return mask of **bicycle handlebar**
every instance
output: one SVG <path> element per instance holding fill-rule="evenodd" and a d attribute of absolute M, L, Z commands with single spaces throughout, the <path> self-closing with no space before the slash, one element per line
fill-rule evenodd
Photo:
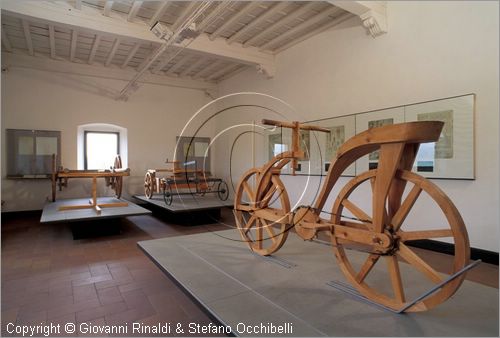
<path fill-rule="evenodd" d="M 310 125 L 305 125 L 301 123 L 295 122 L 287 122 L 274 120 L 264 119 L 261 122 L 262 124 L 288 128 L 296 128 L 296 126 L 303 130 L 310 130 L 324 132 L 330 133 L 330 130 L 318 126 Z"/>

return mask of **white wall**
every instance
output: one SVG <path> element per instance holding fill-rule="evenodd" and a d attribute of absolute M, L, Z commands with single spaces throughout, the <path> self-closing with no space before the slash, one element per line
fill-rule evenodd
<path fill-rule="evenodd" d="M 42 208 L 51 191 L 49 180 L 5 180 L 5 128 L 24 129 L 60 130 L 62 134 L 62 165 L 67 168 L 77 169 L 77 127 L 82 124 L 95 123 L 108 123 L 118 125 L 128 129 L 128 165 L 131 169 L 131 177 L 125 177 L 124 196 L 143 192 L 143 180 L 145 172 L 148 168 L 166 167 L 164 163 L 166 158 L 172 159 L 175 146 L 175 140 L 191 115 L 210 100 L 202 91 L 145 84 L 125 102 L 114 100 L 111 94 L 123 88 L 126 83 L 122 81 L 51 73 L 29 69 L 12 68 L 2 74 L 2 199 L 5 203 L 1 211 L 35 210 Z M 69 180 L 69 187 L 58 193 L 58 198 L 74 198 L 88 195 L 91 189 L 90 180 Z M 104 188 L 104 183 L 100 182 L 101 193 L 112 193 Z M 211 136 L 212 130 L 201 136 Z"/>
<path fill-rule="evenodd" d="M 304 120 L 330 117 L 470 93 L 477 93 L 475 124 L 476 132 L 476 181 L 432 180 L 450 196 L 462 214 L 467 226 L 472 246 L 498 252 L 499 224 L 499 114 L 498 52 L 499 40 L 498 2 L 463 1 L 459 2 L 422 2 L 388 1 L 389 32 L 374 39 L 368 35 L 355 18 L 340 26 L 309 39 L 277 55 L 277 74 L 272 80 L 265 80 L 253 71 L 246 71 L 222 83 L 219 89 L 221 95 L 242 91 L 255 91 L 274 95 L 292 104 L 302 115 Z M 304 185 L 304 179 L 299 177 L 286 177 L 292 198 L 296 200 Z M 257 118 L 248 113 L 243 117 L 239 113 L 225 120 L 221 128 L 234 123 L 248 122 Z M 422 208 L 421 221 L 432 223 L 437 215 Z M 248 163 L 250 148 L 248 144 L 239 150 L 245 154 Z M 219 151 L 220 159 L 227 160 L 226 151 Z M 313 197 L 310 192 L 306 203 Z"/>

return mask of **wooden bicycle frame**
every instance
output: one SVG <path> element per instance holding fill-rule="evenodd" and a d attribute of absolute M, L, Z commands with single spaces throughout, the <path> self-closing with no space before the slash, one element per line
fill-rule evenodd
<path fill-rule="evenodd" d="M 438 141 L 444 122 L 434 121 L 422 121 L 399 124 L 370 129 L 351 138 L 340 147 L 313 206 L 299 206 L 292 213 L 285 186 L 279 177 L 284 166 L 291 162 L 294 170 L 298 160 L 304 158 L 304 153 L 299 150 L 300 129 L 329 132 L 323 128 L 292 122 L 262 120 L 264 124 L 292 129 L 292 150 L 277 155 L 260 168 L 252 168 L 244 174 L 236 190 L 234 211 L 237 224 L 243 239 L 253 251 L 262 255 L 269 255 L 279 250 L 285 241 L 290 224 L 301 238 L 308 240 L 313 239 L 319 231 L 326 231 L 330 236 L 335 255 L 343 272 L 351 284 L 355 285 L 358 291 L 372 301 L 393 309 L 406 309 L 403 311 L 422 311 L 433 307 L 451 297 L 465 278 L 464 272 L 469 268 L 470 249 L 468 237 L 464 222 L 453 203 L 439 187 L 411 171 L 420 143 Z M 452 237 L 455 245 L 451 279 L 443 281 L 439 273 L 412 251 L 404 242 L 417 239 L 440 238 L 438 237 Z M 433 230 L 407 231 L 400 228 L 423 190 L 437 205 L 446 218 L 446 227 Z M 320 217 L 328 197 L 344 170 L 356 160 L 376 150 L 380 151 L 377 169 L 370 170 L 351 179 L 339 193 L 334 203 L 331 219 L 327 220 Z M 441 290 L 412 303 L 407 303 L 399 268 L 398 257 L 403 259 L 433 282 Z M 393 298 L 379 292 L 364 281 L 381 256 L 387 261 L 390 280 L 393 287 Z M 368 180 L 372 187 L 372 209 L 371 217 L 349 200 L 349 196 L 359 185 Z M 360 267 L 354 268 L 344 249 L 343 245 L 368 246 L 368 256 Z M 271 200 L 278 191 L 281 208 L 270 207 Z M 341 214 L 344 207 L 353 214 L 355 221 L 348 220 Z M 269 233 L 271 242 L 264 247 L 263 230 Z M 254 189 L 247 182 L 255 174 L 256 183 Z M 407 182 L 413 185 L 407 194 L 403 197 Z M 242 199 L 244 193 L 249 196 L 249 203 Z M 277 234 L 272 229 L 273 225 L 281 229 Z M 255 237 L 249 232 L 252 228 L 255 232 Z M 250 216 L 247 220 L 244 216 L 245 212 Z"/>

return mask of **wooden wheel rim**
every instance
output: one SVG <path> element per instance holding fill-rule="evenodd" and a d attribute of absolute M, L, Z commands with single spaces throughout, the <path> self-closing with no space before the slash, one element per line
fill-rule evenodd
<path fill-rule="evenodd" d="M 166 184 L 163 194 L 164 200 L 167 205 L 171 205 L 173 201 L 173 196 L 171 186 L 168 184 Z"/>
<path fill-rule="evenodd" d="M 407 171 L 398 171 L 395 178 L 411 183 L 416 191 L 420 189 L 428 195 L 444 214 L 455 245 L 455 252 L 451 274 L 457 272 L 469 263 L 470 253 L 469 241 L 464 222 L 455 206 L 442 190 L 428 180 L 414 173 Z M 393 286 L 394 297 L 390 297 L 378 291 L 366 283 L 364 280 L 381 256 L 370 254 L 358 271 L 353 267 L 343 246 L 333 235 L 332 238 L 334 253 L 345 276 L 365 297 L 394 309 L 399 310 L 407 304 L 404 295 L 404 286 L 402 286 L 402 292 L 398 294 L 398 287 Z M 407 311 L 411 312 L 424 311 L 434 307 L 445 301 L 454 294 L 463 282 L 465 275 L 461 275 L 438 290 L 423 300 L 410 307 Z M 352 179 L 340 192 L 334 204 L 332 212 L 332 221 L 338 224 L 341 220 L 341 216 L 345 201 L 354 190 L 361 184 L 376 176 L 376 170 L 370 170 Z M 418 270 L 417 264 L 414 260 L 413 251 L 405 245 L 402 239 L 393 256 L 387 256 L 391 282 L 398 284 L 392 280 L 396 270 L 399 275 L 399 264 L 395 258 L 398 255 L 408 262 L 407 257 L 414 262 L 408 265 Z M 418 198 L 419 193 L 408 210 L 407 214 L 411 212 L 414 203 Z M 433 269 L 426 272 L 432 279 Z M 420 266 L 420 272 L 427 263 L 422 259 L 424 265 Z M 400 230 L 404 225 L 404 219 L 399 227 Z M 435 275 L 434 285 L 439 282 Z M 397 212 L 391 221 L 392 225 L 397 214 Z M 396 234 L 404 232 L 399 230 Z M 360 277 L 364 273 L 364 277 Z"/>
<path fill-rule="evenodd" d="M 220 181 L 217 187 L 217 194 L 220 200 L 225 201 L 227 200 L 229 196 L 229 192 L 228 187 L 225 181 Z"/>
<path fill-rule="evenodd" d="M 151 199 L 153 195 L 153 178 L 150 172 L 147 172 L 145 176 L 145 182 L 144 186 L 145 196 L 149 199 Z"/>
<path fill-rule="evenodd" d="M 270 255 L 280 249 L 286 240 L 288 235 L 289 225 L 286 223 L 279 223 L 279 227 L 272 227 L 273 223 L 253 215 L 253 211 L 248 211 L 249 206 L 258 205 L 254 198 L 257 194 L 247 182 L 254 176 L 256 176 L 256 183 L 254 189 L 257 185 L 259 173 L 258 169 L 252 169 L 244 174 L 237 187 L 235 196 L 234 209 L 237 225 L 243 240 L 245 241 L 252 251 L 261 255 Z M 279 198 L 281 205 L 280 211 L 285 215 L 290 215 L 290 204 L 289 199 L 283 184 L 278 175 L 273 175 L 272 179 L 273 185 L 282 189 L 279 194 Z M 251 228 L 255 228 L 256 233 L 262 235 L 261 240 L 255 239 L 249 235 Z M 251 195 L 249 200 L 244 200 L 243 196 L 246 191 L 247 196 Z M 263 233 L 268 235 L 264 238 Z"/>

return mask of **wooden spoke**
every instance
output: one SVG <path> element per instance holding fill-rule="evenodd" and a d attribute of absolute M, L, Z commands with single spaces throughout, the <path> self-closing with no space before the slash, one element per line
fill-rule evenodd
<path fill-rule="evenodd" d="M 391 281 L 396 299 L 400 302 L 405 302 L 405 297 L 399 268 L 399 264 L 396 256 L 386 256 Z"/>
<path fill-rule="evenodd" d="M 242 183 L 244 191 L 246 192 L 248 196 L 250 201 L 253 201 L 255 198 L 253 190 L 250 187 L 247 181 L 245 181 Z"/>
<path fill-rule="evenodd" d="M 249 219 L 245 225 L 243 230 L 244 230 L 245 234 L 246 232 L 247 234 L 250 229 L 252 225 L 256 220 L 256 216 L 254 215 L 252 215 Z"/>
<path fill-rule="evenodd" d="M 435 283 L 443 282 L 441 276 L 430 266 L 409 248 L 409 247 L 402 243 L 400 243 L 398 252 L 401 256 L 404 259 L 410 264 L 420 271 L 425 275 L 432 281 Z"/>
<path fill-rule="evenodd" d="M 277 241 L 276 236 L 272 229 L 272 225 L 269 225 L 264 219 L 260 219 L 263 226 L 265 228 L 269 235 L 269 238 L 274 242 L 276 242 Z"/>
<path fill-rule="evenodd" d="M 258 225 L 258 221 L 256 224 L 256 241 L 257 247 L 258 249 L 262 249 L 263 245 L 263 234 L 262 227 Z"/>
<path fill-rule="evenodd" d="M 372 269 L 378 260 L 380 256 L 375 254 L 370 254 L 361 268 L 356 277 L 356 279 L 358 283 L 362 283 L 368 274 Z"/>
<path fill-rule="evenodd" d="M 410 240 L 417 240 L 433 238 L 454 237 L 452 232 L 451 229 L 440 229 L 438 230 L 434 230 L 412 231 L 404 232 L 402 231 L 398 232 L 398 234 L 403 242 Z"/>
<path fill-rule="evenodd" d="M 269 204 L 269 202 L 276 191 L 278 191 L 279 187 L 277 185 L 273 184 L 270 188 L 269 190 L 264 197 L 262 201 L 262 204 L 265 206 Z"/>
<path fill-rule="evenodd" d="M 371 222 L 371 217 L 369 216 L 362 210 L 350 201 L 346 199 L 342 201 L 342 205 L 346 208 L 357 218 L 361 221 L 364 222 Z"/>
<path fill-rule="evenodd" d="M 422 190 L 418 185 L 415 185 L 405 199 L 401 206 L 397 211 L 392 219 L 391 223 L 395 232 L 400 228 L 420 194 Z"/>

